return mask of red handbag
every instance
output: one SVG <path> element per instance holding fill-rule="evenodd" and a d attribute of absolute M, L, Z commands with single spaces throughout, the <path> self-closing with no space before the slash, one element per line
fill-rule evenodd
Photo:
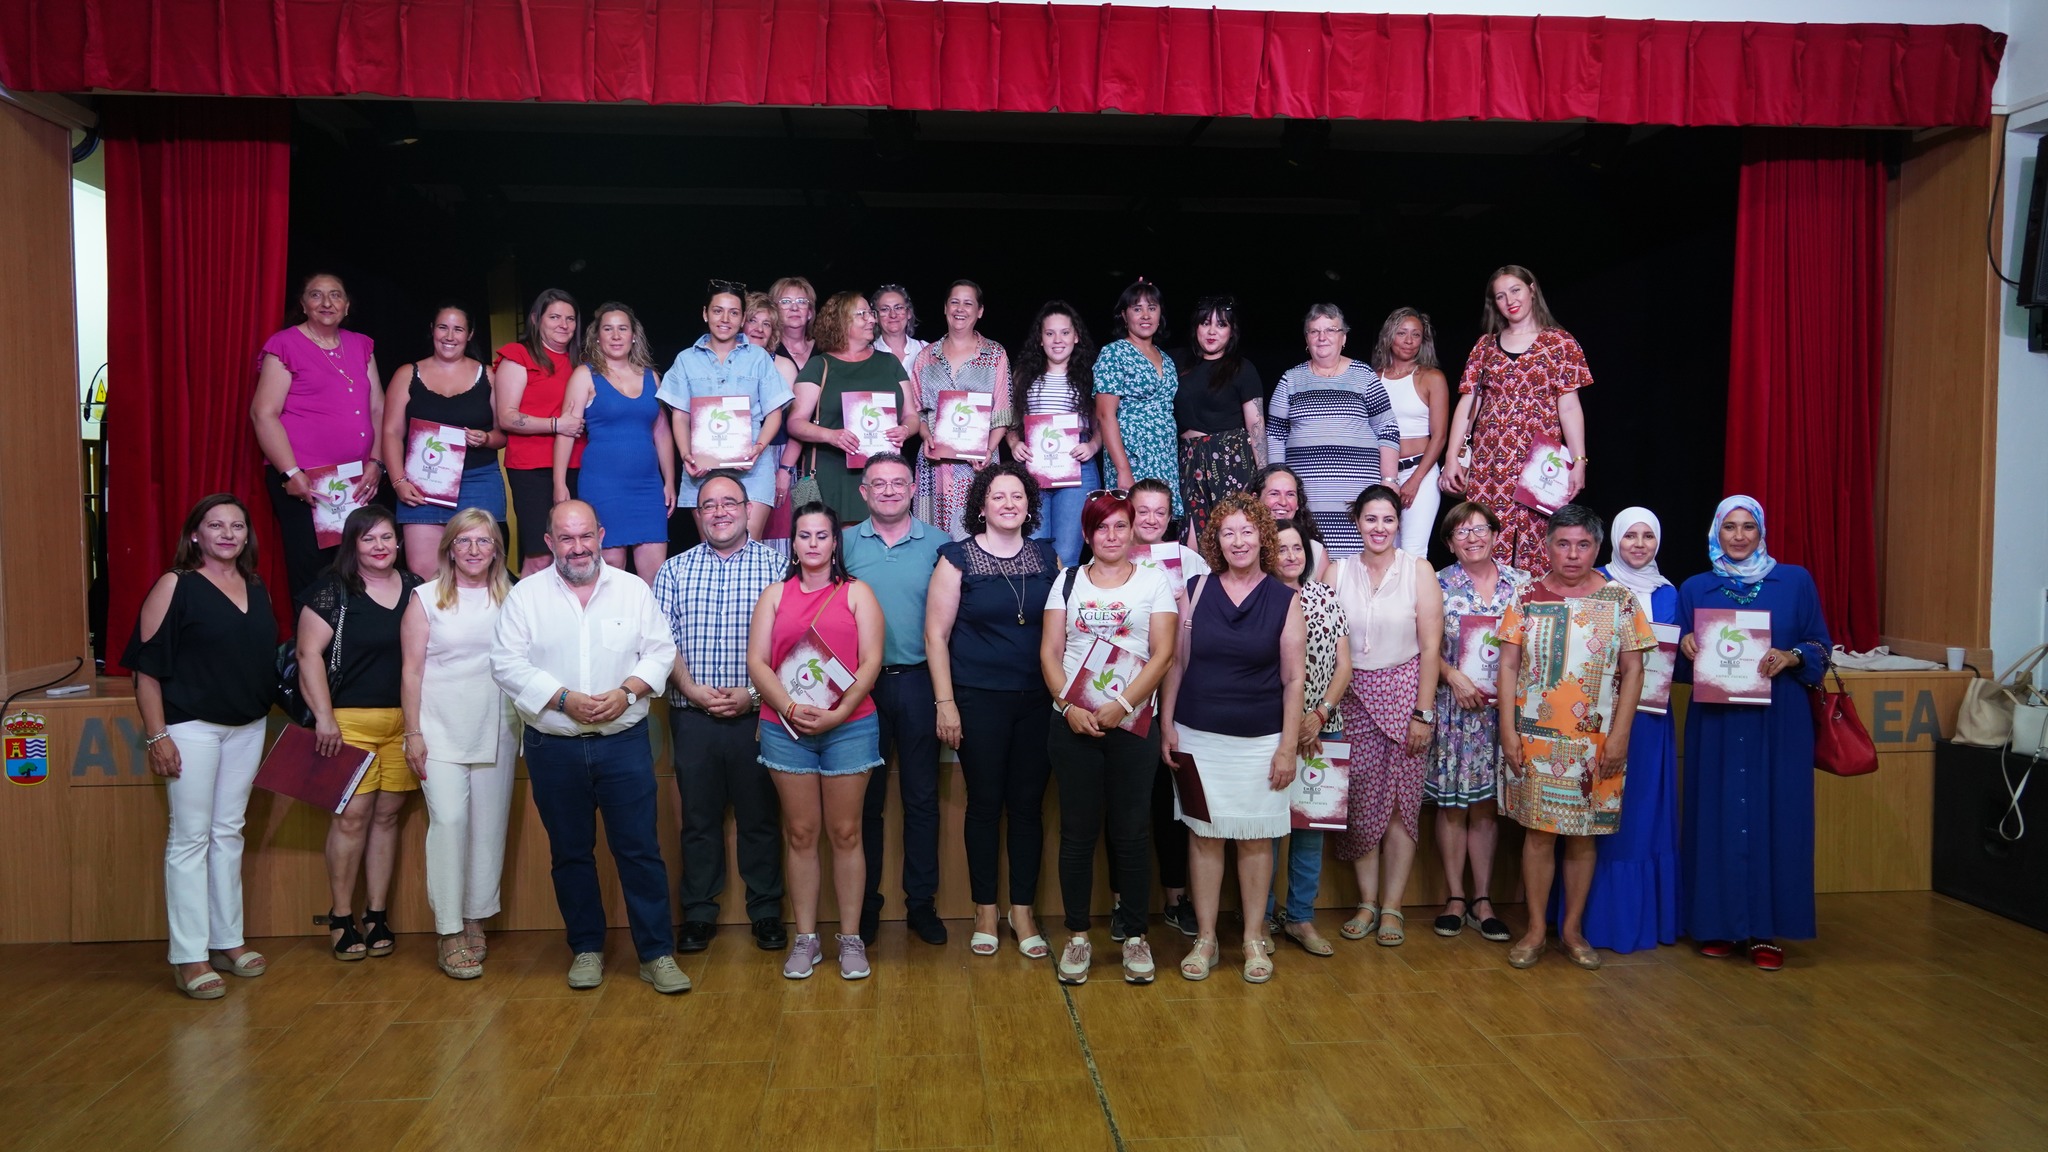
<path fill-rule="evenodd" d="M 1844 777 L 1865 775 L 1877 771 L 1878 761 L 1872 740 L 1841 680 L 1839 673 L 1829 669 L 1834 674 L 1836 691 L 1827 690 L 1825 673 L 1821 686 L 1809 689 L 1809 700 L 1814 726 L 1816 770 Z"/>

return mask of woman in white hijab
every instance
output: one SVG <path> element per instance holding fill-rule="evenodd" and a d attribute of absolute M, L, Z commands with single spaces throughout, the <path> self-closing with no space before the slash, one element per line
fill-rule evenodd
<path fill-rule="evenodd" d="M 1675 737 L 1671 717 L 1639 706 L 1630 736 L 1627 791 L 1617 832 L 1596 839 L 1597 861 L 1584 920 L 1584 934 L 1592 947 L 1627 953 L 1677 941 L 1679 908 L 1678 818 Z M 1659 571 L 1657 557 L 1662 535 L 1660 520 L 1646 508 L 1630 507 L 1617 514 L 1610 534 L 1612 553 L 1602 572 L 1629 590 L 1664 638 L 1675 642 L 1678 617 L 1678 590 Z M 1646 666 L 1645 700 L 1651 693 Z"/>

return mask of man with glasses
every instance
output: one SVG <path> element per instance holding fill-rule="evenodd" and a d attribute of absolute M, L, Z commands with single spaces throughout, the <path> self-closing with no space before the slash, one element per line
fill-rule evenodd
<path fill-rule="evenodd" d="M 673 764 L 681 801 L 683 869 L 680 890 L 683 919 L 677 950 L 687 953 L 705 951 L 717 929 L 718 901 L 726 882 L 725 811 L 730 804 L 737 829 L 737 851 L 755 943 L 763 950 L 780 951 L 788 942 L 780 912 L 784 891 L 777 795 L 768 769 L 757 761 L 758 695 L 750 684 L 747 663 L 748 630 L 754 603 L 784 574 L 785 562 L 775 550 L 748 536 L 750 506 L 740 471 L 715 468 L 704 475 L 695 495 L 704 542 L 664 562 L 654 580 L 653 593 L 676 644 L 668 698 Z"/>
<path fill-rule="evenodd" d="M 928 944 L 945 944 L 948 934 L 934 907 L 938 880 L 938 749 L 935 702 L 924 642 L 926 595 L 939 552 L 950 537 L 910 514 L 914 483 L 911 463 L 897 453 L 870 456 L 858 487 L 871 515 L 845 532 L 846 568 L 873 589 L 886 617 L 883 667 L 872 693 L 880 723 L 884 756 L 893 744 L 903 811 L 902 883 L 909 927 Z M 865 801 L 863 833 L 868 888 L 860 919 L 860 936 L 872 945 L 877 931 L 883 902 L 880 887 L 889 767 L 886 762 L 870 776 Z"/>

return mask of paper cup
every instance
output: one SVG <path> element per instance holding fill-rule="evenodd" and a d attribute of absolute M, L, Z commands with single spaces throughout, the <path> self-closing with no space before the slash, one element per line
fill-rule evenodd
<path fill-rule="evenodd" d="M 1965 655 L 1965 649 L 1961 647 L 1947 647 L 1946 652 L 1947 667 L 1951 671 L 1960 671 L 1964 669 Z"/>

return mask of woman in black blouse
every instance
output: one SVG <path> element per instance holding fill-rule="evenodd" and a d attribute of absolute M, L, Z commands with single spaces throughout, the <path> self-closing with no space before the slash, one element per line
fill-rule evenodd
<path fill-rule="evenodd" d="M 1175 402 L 1182 498 L 1187 512 L 1186 539 L 1200 540 L 1212 507 L 1227 496 L 1249 489 L 1255 472 L 1265 464 L 1264 386 L 1255 368 L 1240 354 L 1241 335 L 1234 296 L 1207 296 L 1198 300 L 1191 321 L 1194 345 L 1176 354 L 1179 384 Z"/>
<path fill-rule="evenodd" d="M 245 507 L 236 495 L 221 492 L 202 499 L 187 516 L 171 567 L 146 597 L 123 663 L 133 671 L 151 772 L 166 779 L 171 822 L 165 848 L 165 881 L 171 960 L 178 988 L 195 999 L 220 999 L 227 987 L 215 970 L 253 978 L 265 971 L 266 957 L 244 944 L 241 871 L 244 814 L 263 750 L 264 724 L 275 689 L 275 624 L 267 592 L 256 574 L 256 546 Z"/>
<path fill-rule="evenodd" d="M 296 642 L 301 693 L 315 718 L 316 745 L 322 754 L 333 755 L 345 744 L 377 755 L 347 807 L 330 824 L 325 850 L 333 902 L 327 918 L 335 958 L 346 961 L 390 954 L 395 944 L 385 916 L 395 857 L 398 817 L 418 781 L 406 763 L 401 698 L 402 660 L 400 629 L 404 606 L 421 579 L 400 567 L 397 528 L 390 510 L 371 504 L 349 514 L 332 569 L 301 596 Z M 351 910 L 359 871 L 365 874 L 367 893 L 361 934 Z"/>
<path fill-rule="evenodd" d="M 1049 946 L 1036 927 L 1033 910 L 1042 853 L 1042 806 L 1051 768 L 1046 747 L 1052 700 L 1033 662 L 1040 647 L 1045 603 L 1060 565 L 1052 541 L 1029 538 L 1039 525 L 1041 494 L 1023 465 L 1004 461 L 977 471 L 966 492 L 962 522 L 970 538 L 942 546 L 928 589 L 925 624 L 927 652 L 937 706 L 937 737 L 958 751 L 968 798 L 964 833 L 976 919 L 969 949 L 978 956 L 996 953 L 998 856 L 1001 828 L 1007 812 L 1011 928 L 1025 957 L 1047 957 Z"/>

